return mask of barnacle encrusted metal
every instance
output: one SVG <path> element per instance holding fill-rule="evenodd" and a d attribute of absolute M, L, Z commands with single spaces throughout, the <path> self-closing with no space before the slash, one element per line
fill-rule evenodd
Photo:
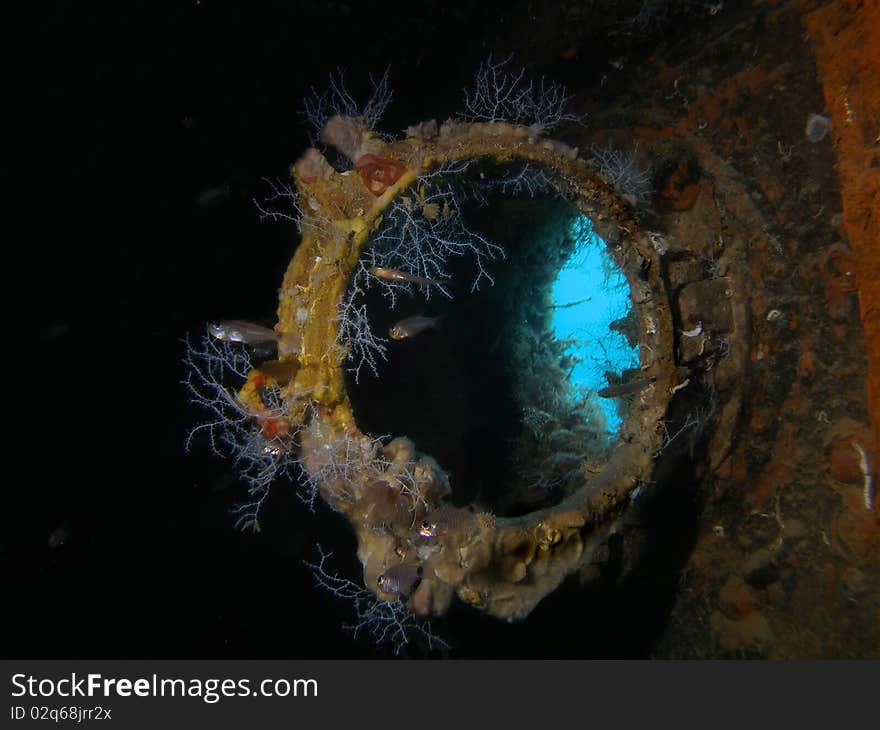
<path fill-rule="evenodd" d="M 318 495 L 349 520 L 356 534 L 365 584 L 381 600 L 405 600 L 408 610 L 418 616 L 443 615 L 455 598 L 505 620 L 522 619 L 569 574 L 588 566 L 628 505 L 649 481 L 665 436 L 658 426 L 681 379 L 673 356 L 673 319 L 661 272 L 659 246 L 639 227 L 630 206 L 575 148 L 541 137 L 538 129 L 505 122 L 426 122 L 408 129 L 405 139 L 385 141 L 352 116 L 336 116 L 326 121 L 321 139 L 351 161 L 352 169 L 340 173 L 317 148 L 309 148 L 293 167 L 303 236 L 281 285 L 277 330 L 285 335 L 278 359 L 289 367 L 253 368 L 237 396 L 243 408 L 265 415 L 267 387 L 278 405 L 272 412 L 273 431 L 288 439 L 298 462 Z M 637 392 L 617 441 L 601 471 L 585 474 L 580 488 L 557 504 L 517 517 L 501 517 L 474 509 L 452 507 L 450 482 L 439 464 L 403 435 L 386 443 L 361 431 L 346 389 L 345 362 L 351 352 L 340 332 L 340 311 L 362 255 L 394 201 L 437 171 L 455 171 L 468 161 L 529 165 L 548 175 L 557 191 L 589 218 L 628 280 L 638 332 L 640 368 L 652 385 Z M 388 575 L 419 575 L 405 592 Z"/>

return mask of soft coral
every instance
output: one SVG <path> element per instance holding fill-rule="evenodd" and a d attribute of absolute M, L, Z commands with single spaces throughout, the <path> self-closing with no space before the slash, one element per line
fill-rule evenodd
<path fill-rule="evenodd" d="M 406 168 L 400 161 L 388 158 L 381 158 L 371 153 L 366 153 L 359 157 L 355 163 L 355 169 L 361 177 L 371 193 L 376 196 L 382 195 L 388 188 L 399 180 Z"/>

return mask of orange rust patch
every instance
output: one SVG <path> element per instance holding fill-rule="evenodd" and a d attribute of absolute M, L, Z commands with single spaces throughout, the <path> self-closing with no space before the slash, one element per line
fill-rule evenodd
<path fill-rule="evenodd" d="M 665 208 L 677 211 L 686 211 L 693 207 L 700 193 L 700 188 L 694 179 L 694 175 L 689 169 L 688 160 L 681 160 L 676 168 L 669 176 L 660 194 Z"/>
<path fill-rule="evenodd" d="M 734 575 L 730 575 L 719 593 L 719 606 L 723 614 L 734 621 L 747 617 L 752 611 L 753 607 L 751 595 L 748 587 L 742 579 Z"/>
<path fill-rule="evenodd" d="M 657 74 L 658 82 L 663 85 L 672 85 L 677 77 L 680 75 L 680 67 L 668 65 L 652 57 L 649 61 L 657 67 Z"/>
<path fill-rule="evenodd" d="M 836 521 L 835 526 L 836 536 L 848 557 L 852 558 L 857 563 L 865 560 L 876 561 L 877 557 L 877 552 L 880 548 L 878 541 L 879 534 L 877 526 L 877 520 L 874 514 L 866 510 L 863 505 L 858 510 L 851 507 L 841 512 Z"/>
<path fill-rule="evenodd" d="M 774 458 L 761 473 L 747 497 L 751 508 L 762 510 L 766 508 L 772 495 L 792 482 L 794 476 L 792 464 L 797 463 L 800 457 L 800 451 L 796 439 L 796 432 L 799 424 L 794 421 L 787 421 L 782 424 L 773 450 Z M 783 407 L 784 411 L 789 405 L 792 399 L 788 399 Z"/>
<path fill-rule="evenodd" d="M 775 420 L 777 415 L 774 409 L 763 407 L 756 407 L 750 419 L 750 429 L 754 432 L 760 432 L 765 430 L 770 427 Z M 756 401 L 756 405 L 760 405 L 761 401 L 760 399 Z"/>
<path fill-rule="evenodd" d="M 748 497 L 751 506 L 755 509 L 763 510 L 769 504 L 771 495 L 780 488 L 787 485 L 792 481 L 793 475 L 791 467 L 780 461 L 774 461 L 761 475 Z"/>
<path fill-rule="evenodd" d="M 707 122 L 713 125 L 728 114 L 730 109 L 734 107 L 740 94 L 744 93 L 757 94 L 767 85 L 778 81 L 784 77 L 788 70 L 789 64 L 783 64 L 769 71 L 762 66 L 744 70 L 732 76 L 712 91 L 700 97 L 689 105 L 686 126 L 691 131 L 697 131 L 701 124 Z M 725 128 L 730 129 L 737 127 L 740 133 L 745 136 L 749 135 L 747 126 L 742 116 L 725 120 Z"/>
<path fill-rule="evenodd" d="M 816 366 L 811 347 L 811 342 L 809 338 L 805 338 L 802 343 L 802 347 L 798 363 L 798 371 L 805 376 L 805 378 L 811 379 L 815 374 Z"/>
<path fill-rule="evenodd" d="M 648 126 L 637 126 L 633 128 L 633 136 L 637 138 L 644 139 L 648 141 L 655 141 L 670 138 L 676 136 L 679 132 L 673 127 L 669 127 L 658 129 Z"/>
<path fill-rule="evenodd" d="M 806 14 L 804 24 L 813 43 L 828 113 L 832 119 L 831 138 L 837 158 L 838 175 L 841 188 L 845 228 L 858 265 L 860 314 L 866 337 L 869 365 L 867 386 L 869 407 L 873 423 L 875 451 L 880 454 L 880 244 L 880 224 L 877 219 L 880 208 L 880 141 L 880 87 L 875 60 L 880 57 L 880 3 L 860 0 L 837 0 Z"/>
<path fill-rule="evenodd" d="M 849 295 L 856 293 L 858 281 L 853 260 L 837 251 L 833 251 L 829 254 L 826 264 L 819 268 L 819 273 L 824 283 L 826 300 L 829 311 L 834 318 L 845 314 L 848 306 Z"/>
<path fill-rule="evenodd" d="M 853 259 L 837 251 L 833 251 L 829 256 L 829 261 L 837 273 L 844 278 L 846 283 L 843 286 L 846 291 L 854 292 L 858 290 L 858 278 L 856 265 Z"/>
<path fill-rule="evenodd" d="M 718 498 L 724 495 L 728 488 L 745 483 L 748 477 L 748 472 L 745 460 L 732 454 L 726 457 L 717 468 L 715 472 L 716 478 L 713 487 L 713 498 Z"/>
<path fill-rule="evenodd" d="M 744 151 L 750 149 L 753 145 L 753 138 L 749 129 L 747 121 L 740 115 L 722 117 L 720 126 L 726 132 L 726 138 L 724 144 L 724 151 L 725 155 L 729 155 L 733 151 Z"/>
<path fill-rule="evenodd" d="M 781 191 L 781 187 L 776 179 L 768 177 L 758 177 L 758 182 L 761 187 L 764 196 L 767 201 L 772 204 L 777 200 Z"/>
<path fill-rule="evenodd" d="M 714 612 L 710 616 L 710 625 L 717 637 L 720 648 L 728 652 L 735 652 L 751 647 L 765 647 L 771 643 L 773 637 L 769 624 L 764 616 L 756 612 L 751 613 L 746 617 L 740 620 L 734 621 L 726 617 L 720 612 Z"/>
<path fill-rule="evenodd" d="M 836 568 L 833 562 L 829 561 L 824 563 L 821 569 L 823 596 L 823 604 L 826 610 L 831 610 L 839 597 L 840 583 Z"/>
<path fill-rule="evenodd" d="M 842 482 L 851 483 L 861 479 L 862 475 L 859 463 L 859 459 L 851 438 L 837 438 L 832 443 L 830 462 L 830 473 L 832 477 Z"/>

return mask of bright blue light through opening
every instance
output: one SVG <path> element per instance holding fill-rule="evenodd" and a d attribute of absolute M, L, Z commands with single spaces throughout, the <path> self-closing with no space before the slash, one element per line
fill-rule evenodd
<path fill-rule="evenodd" d="M 552 298 L 555 306 L 552 326 L 557 340 L 574 339 L 574 344 L 565 350 L 567 355 L 573 355 L 575 364 L 568 378 L 576 390 L 591 391 L 605 413 L 608 434 L 615 434 L 623 420 L 615 399 L 597 398 L 595 392 L 607 386 L 606 371 L 618 373 L 638 365 L 638 347 L 631 347 L 623 335 L 608 328 L 613 321 L 625 317 L 630 309 L 629 288 L 625 278 L 608 253 L 604 241 L 593 231 L 588 217 L 581 216 L 572 224 L 572 232 L 578 242 L 575 252 L 560 271 L 552 289 Z"/>

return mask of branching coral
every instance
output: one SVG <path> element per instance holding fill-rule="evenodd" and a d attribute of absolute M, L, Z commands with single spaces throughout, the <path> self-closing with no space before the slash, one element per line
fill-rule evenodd
<path fill-rule="evenodd" d="M 254 372 L 248 350 L 205 334 L 195 345 L 187 339 L 185 356 L 186 374 L 184 382 L 193 403 L 208 414 L 208 419 L 190 430 L 185 441 L 185 450 L 189 450 L 200 437 L 206 438 L 213 453 L 224 458 L 231 458 L 240 477 L 248 486 L 249 501 L 235 508 L 236 527 L 259 529 L 259 512 L 268 492 L 269 485 L 281 474 L 294 474 L 296 462 L 291 449 L 291 436 L 286 418 L 289 408 L 279 386 L 268 383 L 259 390 L 260 406 L 255 408 L 245 403 L 230 387 L 243 387 Z"/>
<path fill-rule="evenodd" d="M 455 188 L 440 175 L 422 179 L 414 195 L 403 195 L 388 208 L 382 226 L 373 237 L 367 256 L 370 265 L 401 271 L 414 276 L 432 280 L 437 284 L 418 286 L 422 293 L 428 300 L 434 288 L 448 298 L 453 296 L 447 283 L 451 278 L 448 268 L 450 258 L 470 255 L 474 259 L 475 273 L 469 289 L 474 292 L 483 280 L 493 283 L 493 278 L 488 269 L 488 262 L 505 256 L 504 250 L 467 226 L 464 221 Z M 403 290 L 412 295 L 415 285 L 405 281 L 389 281 L 373 278 L 382 288 L 392 307 L 396 304 L 396 293 Z M 463 173 L 463 166 L 458 166 L 454 173 Z M 366 286 L 370 285 L 370 279 L 365 277 Z"/>
<path fill-rule="evenodd" d="M 344 70 L 329 74 L 327 87 L 320 91 L 312 87 L 310 95 L 302 101 L 301 115 L 310 128 L 312 144 L 316 144 L 330 117 L 339 116 L 357 119 L 369 130 L 375 130 L 386 108 L 393 98 L 393 92 L 389 81 L 390 67 L 377 79 L 370 74 L 371 93 L 364 103 L 359 104 L 345 85 Z"/>
<path fill-rule="evenodd" d="M 696 402 L 684 416 L 669 423 L 664 420 L 658 423 L 658 429 L 662 434 L 662 440 L 660 445 L 654 453 L 655 459 L 674 448 L 693 449 L 699 438 L 711 423 L 712 416 L 715 414 L 718 404 L 717 394 L 711 389 L 703 389 L 700 393 Z M 681 388 L 690 382 L 685 382 L 675 388 Z M 690 388 L 697 388 L 696 384 Z"/>
<path fill-rule="evenodd" d="M 322 231 L 327 232 L 328 227 L 332 227 L 332 223 L 329 218 L 317 215 L 315 212 L 302 207 L 292 185 L 288 182 L 272 178 L 264 177 L 263 181 L 268 186 L 268 193 L 260 200 L 254 198 L 253 202 L 259 213 L 262 220 L 269 220 L 275 222 L 289 221 L 295 224 L 298 232 L 302 234 L 307 231 L 318 232 Z"/>
<path fill-rule="evenodd" d="M 349 580 L 327 571 L 325 562 L 333 555 L 324 552 L 319 546 L 319 559 L 317 563 L 306 563 L 307 567 L 311 570 L 318 585 L 352 606 L 355 616 L 354 622 L 343 626 L 347 630 L 351 631 L 355 637 L 363 633 L 368 634 L 376 645 L 390 644 L 396 655 L 411 642 L 417 641 L 430 650 L 438 649 L 449 650 L 449 644 L 433 633 L 430 621 L 416 617 L 400 598 L 389 600 L 381 599 L 373 592 Z"/>
<path fill-rule="evenodd" d="M 468 198 L 482 205 L 487 205 L 490 195 L 500 195 L 511 198 L 534 198 L 542 195 L 555 194 L 559 192 L 551 176 L 544 170 L 537 166 L 529 164 L 524 164 L 506 170 L 498 176 L 486 177 L 473 181 L 466 191 Z"/>
<path fill-rule="evenodd" d="M 562 84 L 542 77 L 537 80 L 527 78 L 525 68 L 515 72 L 508 67 L 512 59 L 512 54 L 505 59 L 493 62 L 491 56 L 480 65 L 473 88 L 464 88 L 465 118 L 471 121 L 506 122 L 527 126 L 535 137 L 547 132 L 566 122 L 580 122 L 584 118 L 568 109 L 573 96 Z"/>
<path fill-rule="evenodd" d="M 387 360 L 387 339 L 373 333 L 367 311 L 367 304 L 362 301 L 363 287 L 369 286 L 369 275 L 361 264 L 335 317 L 338 327 L 337 335 L 332 346 L 340 352 L 352 364 L 348 370 L 354 374 L 356 383 L 359 382 L 361 372 L 365 366 L 377 377 L 379 360 Z M 393 297 L 394 287 L 389 283 L 387 288 Z"/>
<path fill-rule="evenodd" d="M 449 269 L 450 258 L 471 255 L 476 269 L 469 290 L 476 291 L 484 280 L 491 284 L 494 280 L 488 268 L 489 262 L 505 256 L 504 249 L 466 226 L 459 201 L 468 196 L 456 178 L 464 174 L 468 163 L 443 166 L 419 178 L 412 195 L 402 195 L 388 207 L 380 227 L 373 236 L 369 247 L 359 261 L 348 290 L 336 316 L 340 328 L 333 346 L 346 354 L 357 383 L 365 366 L 378 378 L 378 361 L 387 359 L 387 340 L 372 331 L 364 298 L 365 291 L 377 286 L 391 308 L 395 308 L 401 292 L 413 297 L 417 291 L 429 301 L 434 290 L 452 299 L 452 279 Z M 498 187 L 536 191 L 547 181 L 537 170 L 532 173 L 499 180 Z M 378 278 L 370 273 L 377 268 L 399 272 L 415 280 Z M 364 180 L 373 193 L 372 180 Z"/>
<path fill-rule="evenodd" d="M 382 463 L 380 458 L 382 446 L 381 438 L 368 436 L 358 433 L 337 433 L 326 419 L 317 414 L 312 417 L 302 433 L 301 461 L 304 468 L 304 483 L 308 486 L 306 495 L 311 504 L 322 488 L 327 496 L 344 501 L 352 501 L 361 487 L 370 477 L 366 475 L 364 467 L 375 463 L 375 477 L 380 476 Z"/>
<path fill-rule="evenodd" d="M 251 415 L 230 389 L 230 381 L 240 386 L 244 384 L 252 367 L 250 356 L 244 348 L 236 347 L 204 334 L 195 346 L 188 338 L 185 342 L 185 356 L 186 376 L 183 382 L 189 392 L 191 401 L 209 414 L 208 420 L 195 426 L 188 434 L 185 443 L 185 449 L 189 451 L 195 437 L 203 433 L 207 436 L 212 451 L 219 456 L 226 456 L 230 446 L 234 449 L 242 432 L 249 432 Z"/>
<path fill-rule="evenodd" d="M 665 27 L 676 18 L 680 19 L 684 16 L 691 16 L 695 17 L 716 15 L 724 6 L 723 0 L 639 0 L 637 10 L 626 22 L 636 31 L 643 34 L 655 29 Z"/>
<path fill-rule="evenodd" d="M 617 147 L 610 141 L 606 146 L 593 145 L 591 151 L 599 166 L 599 170 L 609 181 L 618 193 L 629 200 L 634 205 L 639 205 L 648 202 L 653 192 L 650 169 L 642 165 L 635 150 L 625 151 Z"/>

